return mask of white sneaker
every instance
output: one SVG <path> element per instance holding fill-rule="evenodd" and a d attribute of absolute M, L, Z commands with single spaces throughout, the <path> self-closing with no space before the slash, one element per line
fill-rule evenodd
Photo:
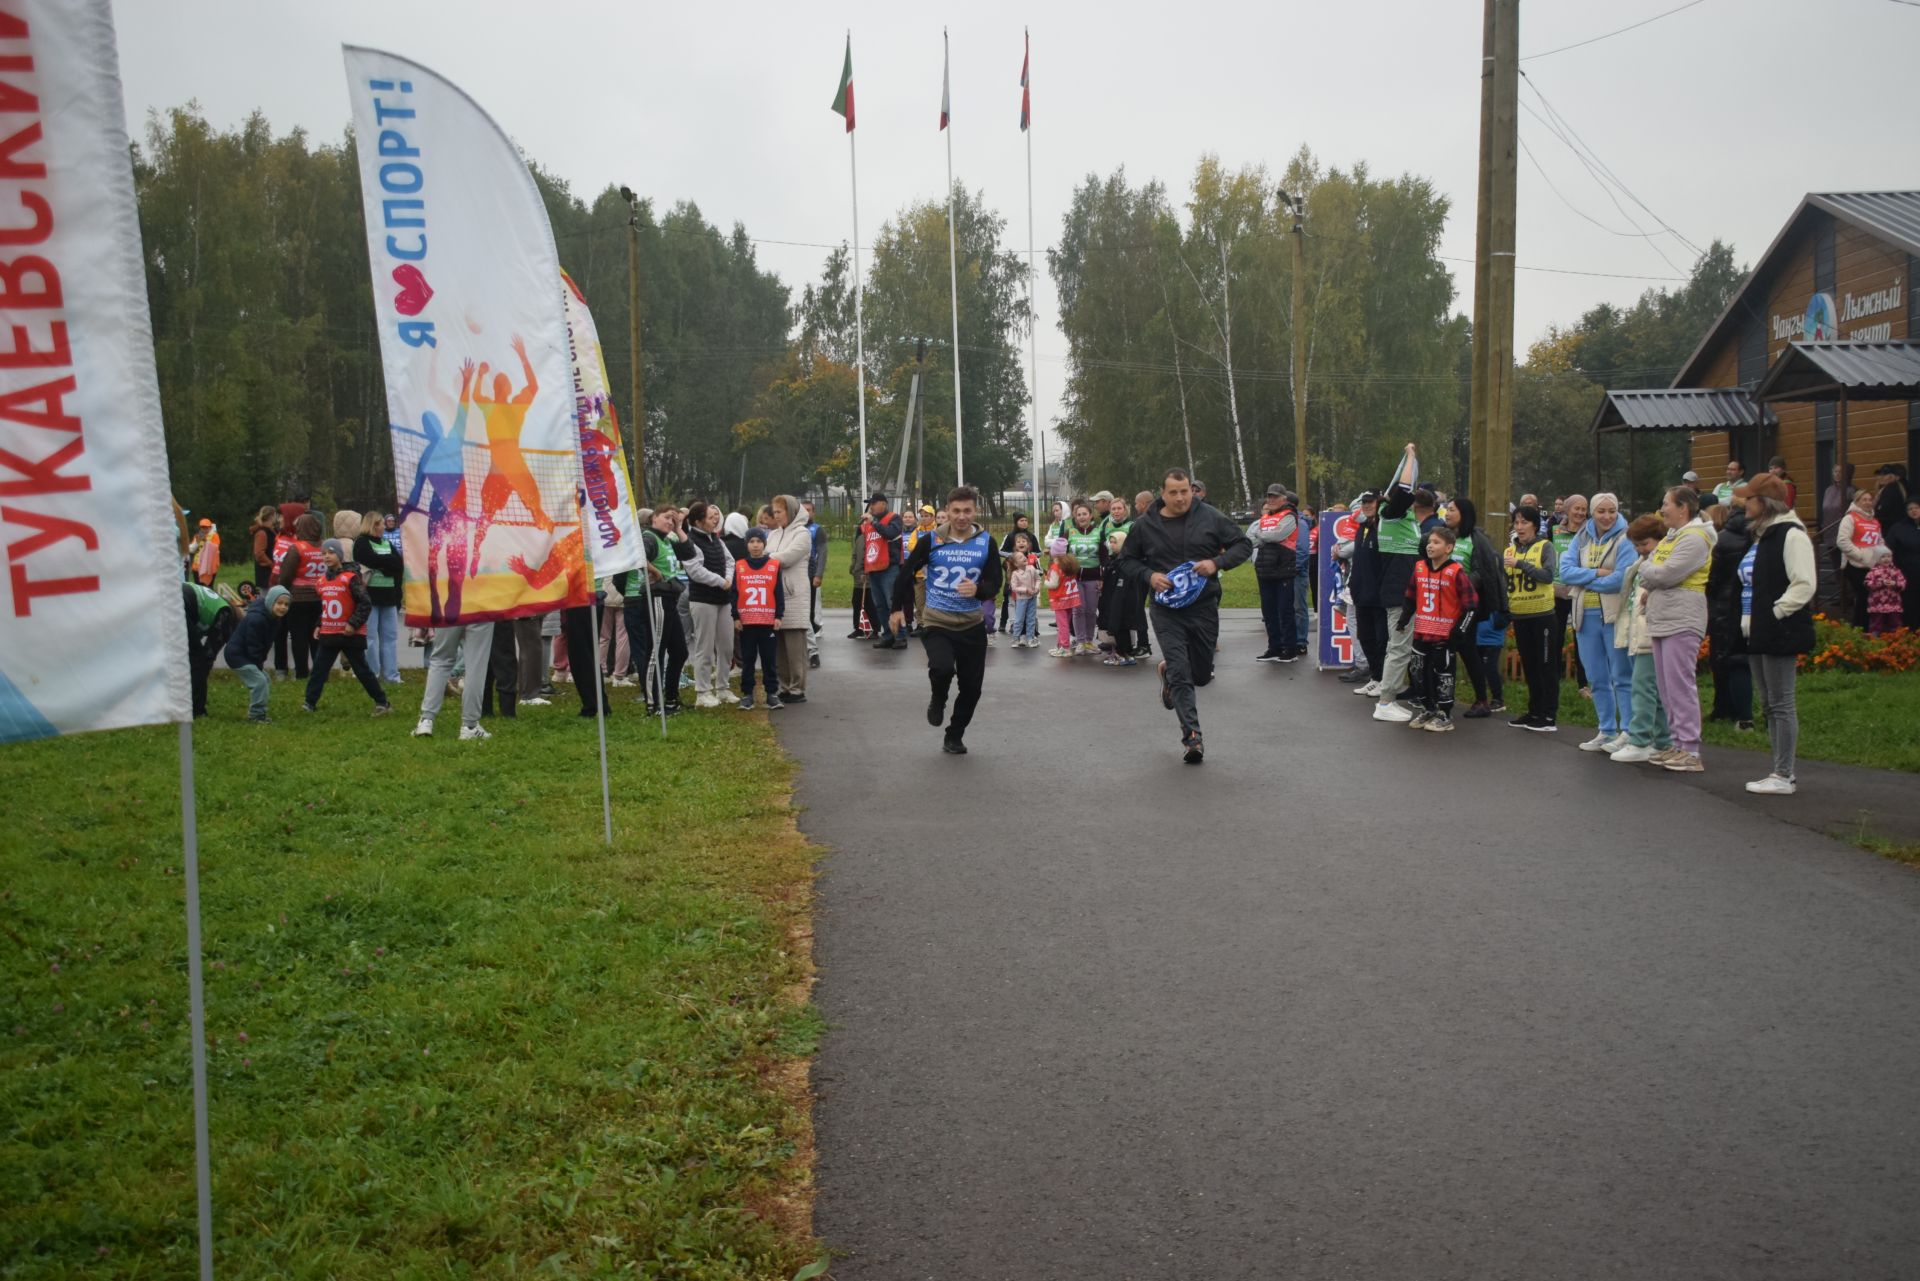
<path fill-rule="evenodd" d="M 1773 774 L 1765 778 L 1745 784 L 1745 790 L 1750 793 L 1761 795 L 1794 795 L 1797 790 L 1797 782 L 1792 779 Z"/>
<path fill-rule="evenodd" d="M 552 670 L 551 683 L 572 683 L 573 679 L 572 675 L 570 671 L 564 671 L 556 668 Z"/>
<path fill-rule="evenodd" d="M 1049 652 L 1050 656 L 1058 658 L 1063 658 L 1073 656 L 1073 651 L 1067 648 L 1057 646 Z"/>
<path fill-rule="evenodd" d="M 433 731 L 433 720 L 424 717 L 418 720 L 412 732 L 413 737 L 430 737 Z"/>
<path fill-rule="evenodd" d="M 1605 752 L 1609 753 L 1614 749 L 1609 746 L 1613 736 L 1602 733 L 1578 745 L 1580 750 L 1588 752 Z"/>
<path fill-rule="evenodd" d="M 1631 737 L 1627 732 L 1621 731 L 1608 741 L 1607 749 L 1610 753 L 1622 749 L 1631 745 Z"/>
<path fill-rule="evenodd" d="M 637 683 L 635 679 L 629 676 L 622 675 L 611 678 L 607 683 L 611 687 L 634 687 Z"/>
<path fill-rule="evenodd" d="M 1640 746 L 1630 743 L 1610 753 L 1609 759 L 1616 762 L 1629 763 L 1644 763 L 1651 760 L 1653 752 L 1650 746 Z"/>
<path fill-rule="evenodd" d="M 1373 720 L 1385 722 L 1404 723 L 1412 719 L 1413 713 L 1397 703 L 1377 703 L 1372 714 Z"/>
<path fill-rule="evenodd" d="M 543 697 L 536 696 L 518 700 L 518 706 L 547 706 L 551 705 L 551 700 Z"/>
<path fill-rule="evenodd" d="M 489 731 L 479 725 L 475 724 L 462 727 L 459 737 L 461 741 L 486 740 L 492 737 Z"/>

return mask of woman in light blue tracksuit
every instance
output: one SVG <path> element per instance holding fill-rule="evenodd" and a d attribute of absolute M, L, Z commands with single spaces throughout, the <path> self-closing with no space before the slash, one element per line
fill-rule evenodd
<path fill-rule="evenodd" d="M 1583 750 L 1607 753 L 1627 744 L 1627 728 L 1632 718 L 1632 664 L 1626 648 L 1615 644 L 1615 621 L 1622 604 L 1621 588 L 1625 571 L 1639 559 L 1636 549 L 1625 537 L 1626 522 L 1620 514 L 1617 497 L 1607 492 L 1593 496 L 1590 519 L 1561 556 L 1555 579 L 1573 589 L 1571 619 L 1579 655 L 1590 680 L 1599 729 L 1595 737 L 1580 745 Z"/>

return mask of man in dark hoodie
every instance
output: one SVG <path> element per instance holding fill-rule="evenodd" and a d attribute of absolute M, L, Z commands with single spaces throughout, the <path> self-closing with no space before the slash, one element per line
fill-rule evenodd
<path fill-rule="evenodd" d="M 1130 579 L 1143 582 L 1154 595 L 1149 617 L 1163 658 L 1159 665 L 1162 705 L 1178 714 L 1186 763 L 1201 764 L 1204 752 L 1194 690 L 1211 682 L 1219 631 L 1219 575 L 1250 559 L 1254 549 L 1246 533 L 1225 514 L 1198 499 L 1189 473 L 1176 467 L 1165 474 L 1160 499 L 1136 519 L 1119 555 Z M 1178 574 L 1187 585 L 1196 576 L 1200 586 L 1192 599 L 1172 604 L 1174 597 L 1186 595 L 1170 576 Z"/>
<path fill-rule="evenodd" d="M 906 606 L 913 601 L 916 576 L 924 569 L 926 598 L 919 622 L 924 629 L 921 637 L 928 661 L 931 695 L 927 714 L 929 723 L 937 727 L 945 720 L 948 697 L 957 677 L 959 689 L 944 736 L 943 752 L 959 755 L 968 753 L 963 738 L 981 694 L 988 639 L 981 603 L 996 598 L 1003 578 L 1000 558 L 990 532 L 974 524 L 979 495 L 969 486 L 958 486 L 947 495 L 945 521 L 917 542 L 892 584 L 890 629 L 899 636 Z"/>
<path fill-rule="evenodd" d="M 302 708 L 308 712 L 315 712 L 336 659 L 343 656 L 374 703 L 373 716 L 383 716 L 393 711 L 385 690 L 366 661 L 366 624 L 373 604 L 358 564 L 350 559 L 349 547 L 339 538 L 323 542 L 324 576 L 317 588 L 319 621 L 314 633 L 313 665 Z"/>

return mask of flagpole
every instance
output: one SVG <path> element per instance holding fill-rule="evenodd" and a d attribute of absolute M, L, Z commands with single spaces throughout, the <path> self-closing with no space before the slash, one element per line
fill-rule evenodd
<path fill-rule="evenodd" d="M 861 496 L 863 500 L 871 491 L 869 487 L 866 424 L 864 396 L 864 336 L 859 232 L 858 223 L 857 151 L 853 126 L 850 118 L 847 134 L 849 144 L 852 197 L 854 298 L 856 314 L 856 362 L 857 414 L 859 429 Z M 850 61 L 850 29 L 848 30 L 848 45 Z M 850 116 L 853 108 L 849 105 Z"/>
<path fill-rule="evenodd" d="M 1032 472 L 1032 526 L 1037 531 L 1040 526 L 1040 430 L 1038 424 L 1037 347 L 1037 314 L 1034 303 L 1035 273 L 1035 245 L 1033 199 L 1032 142 L 1030 112 L 1030 31 L 1024 31 L 1027 49 L 1023 62 L 1023 131 L 1026 135 L 1029 230 L 1029 269 L 1028 292 L 1030 332 L 1030 461 Z"/>
<path fill-rule="evenodd" d="M 182 810 L 183 866 L 186 900 L 192 1084 L 200 1276 L 203 1281 L 213 1281 L 213 1250 L 205 1009 L 199 889 L 197 822 L 191 720 L 181 721 L 178 737 Z"/>
<path fill-rule="evenodd" d="M 587 576 L 592 654 L 592 679 L 596 687 L 596 697 L 600 766 L 603 795 L 603 814 L 606 842 L 610 847 L 613 842 L 608 761 L 605 726 L 605 707 L 607 688 L 601 676 L 599 629 L 598 625 L 601 605 L 596 593 L 597 579 L 592 570 L 592 555 L 588 539 L 584 536 L 588 526 L 584 483 L 585 475 L 583 466 L 583 486 L 576 496 L 576 505 L 581 521 L 583 559 Z M 576 688 L 584 678 L 580 672 L 573 672 Z"/>
<path fill-rule="evenodd" d="M 962 405 L 957 294 L 957 246 L 954 216 L 952 147 L 953 130 L 951 125 L 949 108 L 947 126 L 944 130 L 947 136 L 947 191 L 954 374 L 956 485 L 964 484 Z M 948 36 L 943 27 L 943 46 L 946 66 L 945 73 L 947 96 L 950 101 L 950 50 L 947 46 Z"/>

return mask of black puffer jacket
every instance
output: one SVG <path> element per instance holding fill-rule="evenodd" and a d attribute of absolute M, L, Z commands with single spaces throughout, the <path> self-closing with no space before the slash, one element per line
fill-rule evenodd
<path fill-rule="evenodd" d="M 1740 563 L 1753 540 L 1744 510 L 1735 509 L 1729 516 L 1723 528 L 1719 532 L 1710 555 L 1709 576 L 1706 588 L 1708 611 L 1708 636 L 1716 658 L 1746 652 L 1747 646 L 1740 627 L 1742 587 L 1739 576 Z"/>

